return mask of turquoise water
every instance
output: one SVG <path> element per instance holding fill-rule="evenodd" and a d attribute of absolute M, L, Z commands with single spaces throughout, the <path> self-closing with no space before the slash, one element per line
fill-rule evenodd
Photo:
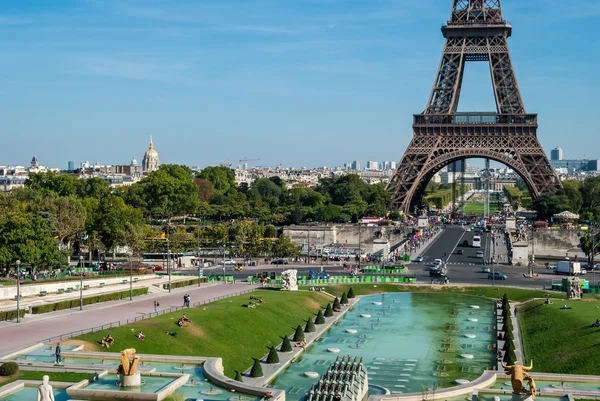
<path fill-rule="evenodd" d="M 273 387 L 287 391 L 287 400 L 299 400 L 318 379 L 305 378 L 303 373 L 309 371 L 323 374 L 335 358 L 348 355 L 362 359 L 369 375 L 369 383 L 386 388 L 393 393 L 421 392 L 425 388 L 454 386 L 454 379 L 474 380 L 495 363 L 494 353 L 488 349 L 495 341 L 493 306 L 492 301 L 450 294 L 389 293 L 363 297 L 353 310 L 323 335 L 321 341 L 316 342 L 272 383 Z M 330 353 L 329 348 L 338 348 L 340 353 Z M 470 359 L 461 358 L 461 354 L 473 355 Z"/>
<path fill-rule="evenodd" d="M 0 401 L 18 401 L 33 400 L 37 400 L 37 388 L 25 387 L 21 389 L 2 397 L 0 397 Z M 65 390 L 61 390 L 53 389 L 55 401 L 66 401 L 70 399 L 68 395 Z"/>
<path fill-rule="evenodd" d="M 119 376 L 109 374 L 84 387 L 83 389 L 88 390 L 96 389 L 101 390 L 125 391 L 132 392 L 155 393 L 170 383 L 176 380 L 176 378 L 160 377 L 142 376 L 142 386 L 139 388 L 122 388 L 118 386 Z"/>
<path fill-rule="evenodd" d="M 55 347 L 47 345 L 33 350 L 25 354 L 20 354 L 10 359 L 16 361 L 39 362 L 55 362 L 55 358 L 54 351 Z M 61 345 L 62 352 L 70 351 L 74 350 L 78 346 Z M 63 356 L 63 362 L 65 359 Z"/>
<path fill-rule="evenodd" d="M 542 390 L 551 389 L 558 390 L 562 389 L 568 392 L 569 388 L 570 389 L 593 390 L 598 391 L 600 390 L 600 382 L 573 382 L 557 380 L 555 381 L 540 381 L 536 380 L 536 389 L 544 391 Z M 497 380 L 493 387 L 493 388 L 498 389 L 511 389 L 512 387 L 510 381 L 505 381 Z"/>
<path fill-rule="evenodd" d="M 495 394 L 482 394 L 480 393 L 478 397 L 478 401 L 493 401 L 494 397 L 499 397 L 501 401 L 512 401 L 512 395 L 510 394 L 505 395 Z M 535 399 L 537 401 L 568 401 L 568 397 L 554 397 L 540 396 L 536 396 Z M 470 397 L 469 400 L 470 401 Z"/>

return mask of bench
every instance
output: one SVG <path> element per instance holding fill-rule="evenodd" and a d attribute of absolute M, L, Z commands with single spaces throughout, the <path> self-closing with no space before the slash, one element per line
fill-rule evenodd
<path fill-rule="evenodd" d="M 128 280 L 124 279 L 126 280 L 122 280 L 122 284 L 124 284 L 128 283 Z"/>
<path fill-rule="evenodd" d="M 84 285 L 83 288 L 83 290 L 85 290 L 89 289 L 89 285 Z"/>
<path fill-rule="evenodd" d="M 137 276 L 135 279 L 134 277 L 134 281 L 138 281 L 138 280 Z"/>
<path fill-rule="evenodd" d="M 63 288 L 59 289 L 58 288 L 58 293 L 61 294 L 65 292 L 65 289 L 61 289 Z"/>
<path fill-rule="evenodd" d="M 40 291 L 39 294 L 40 296 L 44 296 L 48 294 L 47 291 Z"/>
<path fill-rule="evenodd" d="M 21 295 L 16 295 L 14 296 L 15 300 L 19 300 L 23 299 L 23 296 Z"/>
<path fill-rule="evenodd" d="M 70 292 L 74 291 L 74 288 L 72 287 L 68 287 L 66 290 L 66 292 Z"/>
<path fill-rule="evenodd" d="M 105 285 L 105 283 L 99 283 L 100 288 L 101 287 L 104 287 Z"/>

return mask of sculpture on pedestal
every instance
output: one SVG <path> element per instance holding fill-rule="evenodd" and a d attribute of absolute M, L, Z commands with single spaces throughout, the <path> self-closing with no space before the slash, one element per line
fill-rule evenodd
<path fill-rule="evenodd" d="M 579 278 L 575 277 L 571 277 L 568 279 L 567 298 L 568 299 L 580 299 L 581 297 L 581 282 Z"/>
<path fill-rule="evenodd" d="M 119 373 L 120 379 L 120 387 L 133 387 L 141 385 L 141 376 L 139 372 L 137 372 L 137 365 L 139 361 L 139 356 L 135 356 L 136 350 L 134 349 L 126 349 L 121 352 L 121 363 L 117 369 L 117 373 Z"/>
<path fill-rule="evenodd" d="M 505 373 L 511 376 L 511 380 L 513 392 L 513 394 L 528 394 L 535 398 L 535 393 L 536 389 L 534 379 L 526 373 L 533 368 L 533 363 L 531 360 L 530 366 L 526 367 L 521 365 L 505 365 L 502 361 L 502 366 L 505 370 Z M 526 389 L 523 385 L 524 381 L 528 381 L 529 389 Z"/>
<path fill-rule="evenodd" d="M 38 387 L 38 393 L 37 400 L 40 401 L 54 401 L 53 389 L 51 385 L 49 383 L 49 376 L 45 375 L 44 375 L 42 380 L 42 384 Z"/>
<path fill-rule="evenodd" d="M 298 290 L 297 281 L 297 270 L 293 269 L 289 269 L 291 270 L 286 270 L 282 272 L 281 277 L 281 289 L 283 290 L 296 291 Z"/>

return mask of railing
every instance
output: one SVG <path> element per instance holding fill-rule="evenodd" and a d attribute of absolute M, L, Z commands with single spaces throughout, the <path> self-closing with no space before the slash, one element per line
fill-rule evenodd
<path fill-rule="evenodd" d="M 135 322 L 165 314 L 182 310 L 188 308 L 182 305 L 182 306 L 168 308 L 155 312 L 144 314 L 131 319 L 126 319 L 125 322 L 121 321 L 117 321 L 102 325 L 75 331 L 52 337 L 42 340 L 43 343 L 51 343 L 57 341 L 61 341 L 76 336 L 99 331 Z M 260 289 L 260 287 L 252 287 L 252 288 L 234 293 L 220 296 L 196 302 L 190 305 L 194 307 L 214 302 L 220 300 L 235 296 L 243 295 Z"/>
<path fill-rule="evenodd" d="M 537 114 L 512 115 L 508 114 L 480 113 L 457 113 L 455 114 L 415 114 L 413 122 L 415 125 L 492 125 L 501 124 L 510 125 L 514 124 L 537 125 Z"/>

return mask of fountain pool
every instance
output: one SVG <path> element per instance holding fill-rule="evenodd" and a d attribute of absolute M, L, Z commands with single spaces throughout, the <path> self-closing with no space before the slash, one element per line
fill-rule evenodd
<path fill-rule="evenodd" d="M 175 381 L 175 378 L 167 377 L 155 377 L 142 375 L 142 387 L 129 387 L 125 390 L 128 392 L 135 392 L 156 393 L 167 385 Z M 118 375 L 109 374 L 91 383 L 84 388 L 87 390 L 120 390 Z"/>
<path fill-rule="evenodd" d="M 13 392 L 8 394 L 1 397 L 0 398 L 1 401 L 12 401 L 37 400 L 37 387 L 23 387 Z M 66 401 L 70 399 L 68 395 L 65 390 L 61 390 L 53 389 L 54 397 L 55 401 Z"/>
<path fill-rule="evenodd" d="M 493 301 L 451 294 L 388 293 L 363 297 L 348 314 L 332 327 L 299 358 L 275 379 L 271 384 L 274 388 L 286 390 L 286 400 L 299 400 L 316 380 L 305 377 L 304 372 L 324 373 L 337 356 L 349 355 L 362 358 L 369 375 L 369 384 L 396 393 L 420 392 L 423 386 L 452 387 L 455 379 L 474 380 L 495 363 L 495 355 L 489 348 L 495 341 Z M 340 354 L 328 352 L 332 348 L 340 348 Z M 474 358 L 460 358 L 460 354 L 468 354 Z M 474 334 L 475 338 L 467 338 L 464 334 Z"/>
<path fill-rule="evenodd" d="M 31 350 L 26 353 L 17 355 L 9 359 L 14 361 L 23 362 L 46 362 L 51 363 L 55 362 L 54 345 L 47 345 Z M 78 348 L 78 346 L 66 345 L 61 345 L 62 352 L 72 351 Z M 63 363 L 65 358 L 63 356 Z"/>

